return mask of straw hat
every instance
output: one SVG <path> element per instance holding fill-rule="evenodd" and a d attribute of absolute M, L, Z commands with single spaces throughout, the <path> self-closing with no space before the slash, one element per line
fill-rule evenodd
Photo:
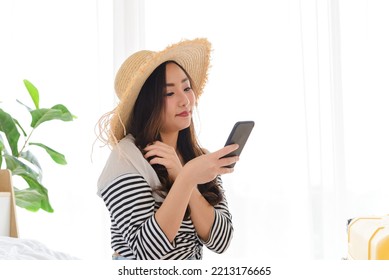
<path fill-rule="evenodd" d="M 157 52 L 146 50 L 139 51 L 133 54 L 124 61 L 117 73 L 115 80 L 115 90 L 120 102 L 114 110 L 110 120 L 110 124 L 106 133 L 108 133 L 109 142 L 118 143 L 126 134 L 125 128 L 129 122 L 135 102 L 144 83 L 154 70 L 161 64 L 167 61 L 174 61 L 184 68 L 193 81 L 192 87 L 196 95 L 196 99 L 201 95 L 207 79 L 208 70 L 210 59 L 211 46 L 207 39 L 202 38 L 191 40 L 185 40 L 169 46 L 164 50 Z"/>

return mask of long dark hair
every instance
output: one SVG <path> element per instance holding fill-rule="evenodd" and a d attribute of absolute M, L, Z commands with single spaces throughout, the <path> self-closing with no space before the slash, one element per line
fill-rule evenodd
<path fill-rule="evenodd" d="M 133 135 L 135 139 L 135 143 L 142 152 L 147 145 L 157 140 L 161 141 L 160 130 L 162 126 L 162 116 L 164 112 L 164 95 L 166 83 L 166 65 L 169 63 L 175 63 L 184 71 L 189 80 L 191 85 L 193 85 L 191 78 L 185 70 L 180 65 L 173 61 L 167 61 L 158 66 L 148 78 L 141 89 L 138 97 L 136 101 L 129 125 L 126 130 Z M 194 125 L 192 120 L 190 126 L 180 131 L 178 135 L 177 148 L 179 154 L 185 163 L 205 153 L 199 144 L 195 132 Z M 222 198 L 222 192 L 216 180 L 204 184 L 198 185 L 198 189 L 205 199 L 212 205 L 218 204 Z M 169 178 L 168 173 L 165 167 L 161 165 L 152 165 L 160 180 L 161 184 L 156 191 L 161 197 L 165 198 L 174 182 Z M 189 218 L 190 210 L 188 206 L 185 216 L 186 219 Z"/>

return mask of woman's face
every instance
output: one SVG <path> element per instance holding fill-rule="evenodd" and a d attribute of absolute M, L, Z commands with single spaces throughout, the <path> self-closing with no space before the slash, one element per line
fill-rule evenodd
<path fill-rule="evenodd" d="M 195 95 L 191 87 L 190 81 L 184 71 L 179 66 L 174 63 L 168 63 L 166 66 L 166 86 L 164 94 L 165 104 L 165 110 L 162 129 L 161 128 L 161 133 L 175 133 L 190 126 L 192 116 L 192 112 L 195 102 Z"/>

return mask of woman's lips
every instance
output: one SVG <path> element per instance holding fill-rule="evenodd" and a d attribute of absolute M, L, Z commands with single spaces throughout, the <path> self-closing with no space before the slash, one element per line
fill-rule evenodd
<path fill-rule="evenodd" d="M 184 111 L 180 113 L 175 116 L 182 117 L 188 117 L 190 114 L 190 112 L 186 111 Z"/>

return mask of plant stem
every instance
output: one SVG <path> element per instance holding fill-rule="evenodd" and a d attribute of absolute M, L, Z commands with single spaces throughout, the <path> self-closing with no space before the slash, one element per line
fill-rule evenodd
<path fill-rule="evenodd" d="M 31 136 L 34 131 L 35 128 L 33 128 L 29 134 L 26 140 L 25 141 L 23 146 L 21 150 L 19 151 L 18 156 L 19 157 L 25 148 L 28 143 Z"/>

